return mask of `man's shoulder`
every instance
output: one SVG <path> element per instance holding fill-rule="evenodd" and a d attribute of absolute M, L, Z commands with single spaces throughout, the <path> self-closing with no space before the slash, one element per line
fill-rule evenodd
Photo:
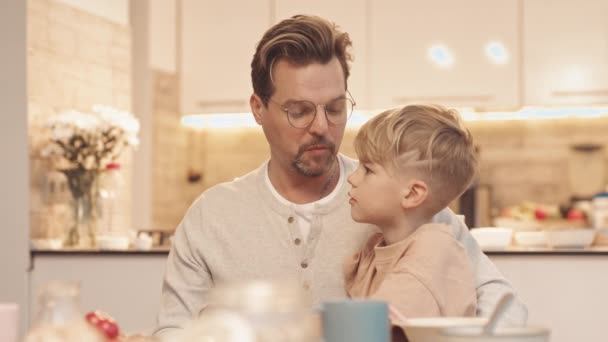
<path fill-rule="evenodd" d="M 258 187 L 258 178 L 263 168 L 259 168 L 244 175 L 229 181 L 216 184 L 207 189 L 194 201 L 193 206 L 210 205 L 217 205 L 222 206 L 228 204 L 234 205 L 236 199 L 245 199 L 249 197 L 257 197 Z"/>
<path fill-rule="evenodd" d="M 340 160 L 341 160 L 344 167 L 347 175 L 354 171 L 357 167 L 359 163 L 359 161 L 355 159 L 349 157 L 341 153 L 339 155 Z"/>

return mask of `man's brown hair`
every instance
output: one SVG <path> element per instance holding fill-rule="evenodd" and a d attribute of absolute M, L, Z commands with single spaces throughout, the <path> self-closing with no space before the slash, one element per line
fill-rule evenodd
<path fill-rule="evenodd" d="M 303 66 L 312 63 L 326 64 L 334 57 L 338 58 L 343 70 L 346 86 L 349 75 L 349 62 L 353 60 L 348 50 L 353 45 L 347 33 L 341 31 L 334 23 L 316 16 L 296 15 L 277 24 L 269 29 L 258 44 L 251 65 L 251 74 L 254 93 L 261 98 L 265 106 L 269 105 L 268 101 L 275 91 L 272 75 L 272 68 L 275 62 L 282 59 L 294 64 Z"/>

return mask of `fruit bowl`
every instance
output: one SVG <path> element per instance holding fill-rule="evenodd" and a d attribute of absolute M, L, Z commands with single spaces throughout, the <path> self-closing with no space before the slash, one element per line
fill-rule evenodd
<path fill-rule="evenodd" d="M 532 231 L 540 229 L 542 225 L 539 220 L 527 219 L 518 219 L 506 217 L 496 217 L 494 220 L 494 225 L 500 227 L 510 228 L 516 231 Z"/>
<path fill-rule="evenodd" d="M 549 247 L 556 248 L 585 248 L 591 245 L 597 232 L 595 229 L 553 229 L 544 231 L 546 240 Z"/>
<path fill-rule="evenodd" d="M 515 243 L 519 246 L 526 247 L 545 247 L 547 243 L 546 240 L 545 233 L 542 231 L 514 231 L 514 239 Z"/>

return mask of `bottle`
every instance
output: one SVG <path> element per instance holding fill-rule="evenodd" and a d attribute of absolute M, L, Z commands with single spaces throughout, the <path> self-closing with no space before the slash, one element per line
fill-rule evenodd
<path fill-rule="evenodd" d="M 121 199 L 121 193 L 124 189 L 124 181 L 120 172 L 120 164 L 116 163 L 109 163 L 100 177 L 99 196 L 101 215 L 101 221 L 97 233 L 98 236 L 109 237 L 127 237 L 127 227 L 125 221 L 125 213 L 123 208 L 120 203 Z"/>
<path fill-rule="evenodd" d="M 80 309 L 80 287 L 77 282 L 61 281 L 51 281 L 44 286 L 38 295 L 37 315 L 31 329 L 26 336 L 23 342 L 52 342 L 56 341 L 67 342 L 102 342 L 106 340 L 100 333 L 85 320 L 85 317 Z"/>

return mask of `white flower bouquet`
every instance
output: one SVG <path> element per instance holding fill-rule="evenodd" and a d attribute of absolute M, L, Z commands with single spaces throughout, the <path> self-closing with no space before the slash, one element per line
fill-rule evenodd
<path fill-rule="evenodd" d="M 75 203 L 74 207 L 75 225 L 70 231 L 66 244 L 71 245 L 78 244 L 83 234 L 92 235 L 97 214 L 95 200 L 95 189 L 94 185 L 100 173 L 105 169 L 107 165 L 116 161 L 126 147 L 138 145 L 139 122 L 132 114 L 114 109 L 110 107 L 97 105 L 93 107 L 91 112 L 70 111 L 62 113 L 51 118 L 46 124 L 49 134 L 49 138 L 41 150 L 42 157 L 50 159 L 54 168 L 65 174 L 72 195 Z M 78 227 L 83 225 L 89 226 L 86 228 Z"/>
<path fill-rule="evenodd" d="M 99 171 L 104 170 L 106 165 L 115 161 L 126 147 L 138 145 L 139 122 L 132 114 L 114 109 L 109 106 L 93 106 L 92 112 L 69 111 L 53 117 L 47 122 L 47 126 L 50 130 L 50 137 L 49 142 L 42 150 L 42 156 L 51 159 L 55 167 L 59 170 L 77 169 Z"/>

